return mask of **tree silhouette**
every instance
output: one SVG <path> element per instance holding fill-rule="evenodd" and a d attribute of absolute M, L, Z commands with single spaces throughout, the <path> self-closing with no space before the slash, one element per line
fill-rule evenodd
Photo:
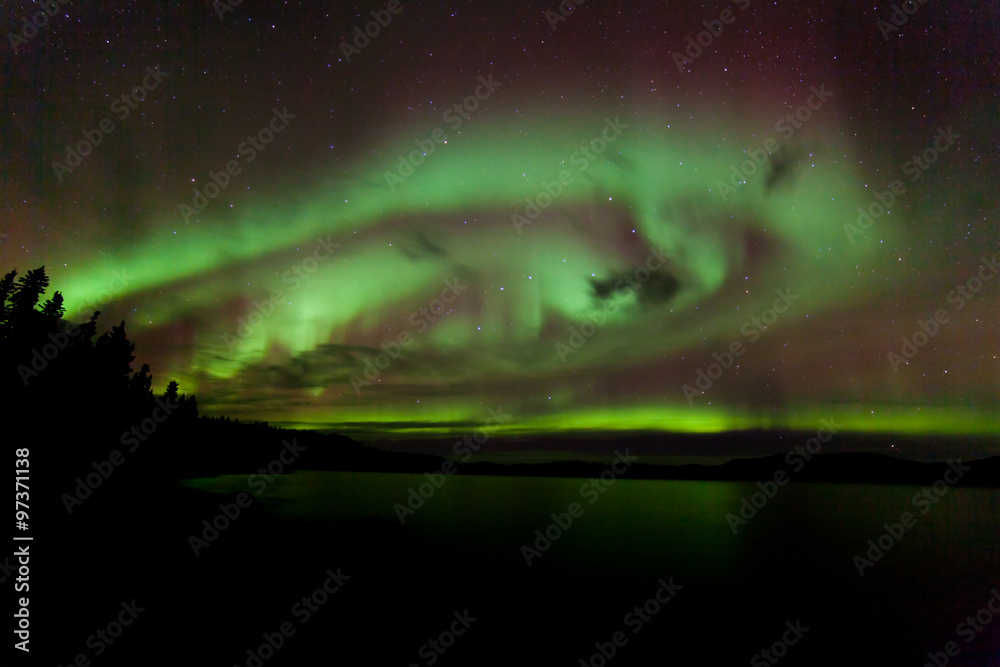
<path fill-rule="evenodd" d="M 0 315 L 0 336 L 5 347 L 20 348 L 27 342 L 36 339 L 61 318 L 63 297 L 59 292 L 45 302 L 41 311 L 34 309 L 50 283 L 42 266 L 30 271 L 15 282 L 16 270 L 7 273 L 0 283 L 0 292 L 3 296 L 4 303 Z"/>
<path fill-rule="evenodd" d="M 123 395 L 127 392 L 129 377 L 132 373 L 131 362 L 136 358 L 132 354 L 136 345 L 129 342 L 126 335 L 124 320 L 117 326 L 113 326 L 111 331 L 103 333 L 96 342 L 94 353 L 94 377 L 104 385 L 100 389 L 110 395 Z"/>
<path fill-rule="evenodd" d="M 149 365 L 145 364 L 134 374 L 132 367 L 135 345 L 128 340 L 124 320 L 95 339 L 100 311 L 95 311 L 85 323 L 78 325 L 63 319 L 65 308 L 63 295 L 57 291 L 38 306 L 50 284 L 43 265 L 18 278 L 16 269 L 6 273 L 0 282 L 0 387 L 11 408 L 11 413 L 27 423 L 38 422 L 69 431 L 85 423 L 91 433 L 107 442 L 124 426 L 147 418 L 156 407 Z M 197 418 L 197 404 L 194 397 L 178 396 L 179 384 L 171 380 L 164 395 L 180 406 L 175 412 L 184 423 Z"/>
<path fill-rule="evenodd" d="M 178 402 L 178 391 L 179 387 L 177 381 L 171 380 L 168 385 L 163 397 L 168 399 L 172 402 Z"/>
<path fill-rule="evenodd" d="M 143 363 L 139 372 L 134 374 L 129 381 L 129 390 L 132 395 L 142 395 L 146 393 L 151 393 L 152 376 L 149 375 L 150 369 L 149 364 Z"/>

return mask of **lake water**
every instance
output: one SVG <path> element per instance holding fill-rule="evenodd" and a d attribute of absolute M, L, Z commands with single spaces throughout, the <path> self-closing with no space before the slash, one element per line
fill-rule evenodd
<path fill-rule="evenodd" d="M 410 490 L 428 482 L 423 475 L 334 472 L 301 472 L 277 478 L 258 498 L 272 515 L 322 531 L 346 521 L 375 515 L 410 537 L 481 571 L 523 572 L 537 582 L 556 577 L 574 582 L 596 606 L 581 612 L 581 639 L 569 639 L 565 664 L 576 664 L 616 630 L 623 630 L 622 619 L 632 607 L 653 596 L 661 578 L 684 586 L 672 602 L 672 620 L 642 637 L 645 648 L 622 647 L 615 664 L 643 664 L 655 646 L 676 646 L 677 633 L 705 643 L 714 637 L 746 661 L 781 637 L 786 622 L 800 619 L 811 631 L 789 652 L 785 664 L 824 664 L 857 658 L 849 664 L 925 664 L 927 651 L 941 651 L 949 640 L 961 647 L 949 665 L 1000 664 L 1000 613 L 968 642 L 956 633 L 960 623 L 986 606 L 992 588 L 1000 586 L 1000 493 L 994 489 L 955 488 L 931 505 L 913 503 L 918 487 L 845 484 L 792 484 L 780 488 L 735 535 L 726 514 L 739 514 L 742 500 L 759 491 L 755 483 L 641 480 L 619 479 L 602 494 L 580 491 L 589 480 L 562 478 L 451 476 L 401 526 L 393 505 L 406 505 Z M 905 511 L 913 514 L 914 523 L 860 576 L 853 556 L 862 556 Z M 521 546 L 528 545 L 574 502 L 581 506 L 568 529 L 549 528 L 552 543 L 527 565 Z M 189 480 L 187 485 L 216 494 L 250 490 L 245 475 Z M 693 623 L 691 618 L 714 619 L 722 628 Z M 856 656 L 865 646 L 865 660 Z"/>

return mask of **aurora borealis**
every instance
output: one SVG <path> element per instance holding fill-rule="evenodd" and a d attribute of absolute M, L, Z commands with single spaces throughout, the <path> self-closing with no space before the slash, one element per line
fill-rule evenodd
<path fill-rule="evenodd" d="M 403 7 L 347 60 L 343 48 L 383 5 L 348 3 L 345 7 L 241 3 L 219 17 L 210 2 L 182 9 L 72 3 L 18 50 L 4 43 L 1 258 L 6 270 L 44 266 L 77 322 L 100 308 L 102 330 L 125 319 L 139 363 L 150 362 L 157 382 L 174 377 L 205 413 L 300 427 L 446 433 L 481 424 L 499 406 L 514 417 L 502 430 L 513 435 L 578 430 L 711 432 L 759 427 L 811 429 L 831 413 L 852 432 L 980 435 L 1000 430 L 996 255 L 1000 238 L 994 189 L 1000 146 L 995 12 L 926 7 L 886 38 L 878 26 L 889 6 L 845 12 L 824 2 L 790 8 L 744 0 L 703 4 L 646 3 L 640 8 L 583 3 L 554 27 L 546 16 L 558 2 L 530 2 L 490 9 L 477 2 Z M 680 72 L 672 55 L 732 3 L 738 18 Z M 892 363 L 892 355 L 942 308 L 950 315 L 905 363 Z M 52 168 L 97 127 L 102 141 L 68 174 Z M 111 112 L 135 86 L 146 91 L 123 118 Z M 148 67 L 168 73 L 153 89 L 142 83 Z"/>

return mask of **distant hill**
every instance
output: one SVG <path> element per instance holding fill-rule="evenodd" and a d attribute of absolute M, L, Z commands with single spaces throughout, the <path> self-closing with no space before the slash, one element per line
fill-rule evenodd
<path fill-rule="evenodd" d="M 711 466 L 694 464 L 677 466 L 665 466 L 634 463 L 622 477 L 630 479 L 757 481 L 773 480 L 776 472 L 784 471 L 792 482 L 821 482 L 928 485 L 939 479 L 949 467 L 947 462 L 916 462 L 873 453 L 817 454 L 797 471 L 785 461 L 785 455 L 775 455 L 751 459 L 734 459 L 724 464 Z M 460 467 L 459 474 L 511 476 L 539 476 L 587 478 L 595 477 L 608 468 L 606 464 L 586 462 L 565 462 L 507 465 L 488 462 L 466 464 Z M 963 472 L 959 486 L 1000 487 L 1000 456 L 974 461 L 961 461 L 970 470 Z"/>
<path fill-rule="evenodd" d="M 341 435 L 278 428 L 262 423 L 247 424 L 223 419 L 200 418 L 186 436 L 185 451 L 197 455 L 186 457 L 173 472 L 184 477 L 252 473 L 279 457 L 287 441 L 305 449 L 286 469 L 373 472 L 392 472 L 420 474 L 440 471 L 446 459 L 435 455 L 390 451 L 366 445 Z M 793 482 L 819 482 L 928 485 L 940 479 L 949 466 L 947 462 L 919 462 L 873 453 L 829 453 L 815 455 L 808 461 L 797 457 L 787 463 L 784 454 L 730 460 L 722 465 L 658 465 L 635 462 L 622 477 L 632 479 L 755 481 L 773 480 L 777 471 L 784 471 Z M 476 475 L 590 478 L 599 476 L 609 466 L 605 463 L 574 461 L 510 464 L 473 461 L 456 465 L 457 474 Z M 970 469 L 963 473 L 959 486 L 1000 487 L 1000 456 L 961 463 Z"/>
<path fill-rule="evenodd" d="M 185 457 L 168 461 L 174 475 L 181 477 L 199 477 L 226 474 L 250 474 L 278 460 L 285 472 L 298 469 L 379 472 L 421 472 L 439 467 L 443 460 L 439 457 L 414 453 L 392 452 L 365 445 L 345 436 L 305 430 L 291 430 L 271 426 L 264 422 L 247 423 L 228 419 L 202 417 L 183 436 Z M 285 443 L 293 443 L 296 449 L 294 455 L 288 450 Z"/>

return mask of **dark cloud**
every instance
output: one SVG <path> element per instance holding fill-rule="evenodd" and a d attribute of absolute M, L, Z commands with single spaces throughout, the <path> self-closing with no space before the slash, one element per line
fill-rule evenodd
<path fill-rule="evenodd" d="M 398 244 L 401 252 L 410 259 L 415 261 L 419 260 L 442 259 L 448 257 L 445 249 L 429 238 L 427 234 L 419 231 L 411 234 Z"/>
<path fill-rule="evenodd" d="M 645 307 L 653 307 L 669 303 L 677 294 L 681 288 L 681 284 L 677 277 L 664 266 L 657 270 L 648 272 L 648 279 L 642 280 L 648 271 L 636 269 L 631 272 L 622 271 L 621 273 L 602 279 L 589 278 L 593 296 L 598 303 L 612 299 L 617 295 L 625 296 L 634 291 L 638 305 Z"/>

